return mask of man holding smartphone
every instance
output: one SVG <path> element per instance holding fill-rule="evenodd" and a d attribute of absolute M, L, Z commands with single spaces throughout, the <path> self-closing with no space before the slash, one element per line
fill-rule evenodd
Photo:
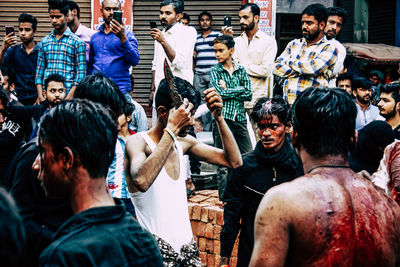
<path fill-rule="evenodd" d="M 133 102 L 130 93 L 132 89 L 129 70 L 130 66 L 136 66 L 139 61 L 139 53 L 137 44 L 137 40 L 133 32 L 125 31 L 125 26 L 122 19 L 121 2 L 118 0 L 104 0 L 102 4 L 101 10 L 104 20 L 104 24 L 100 26 L 99 31 L 92 36 L 90 43 L 90 50 L 88 66 L 88 74 L 98 73 L 102 73 L 107 77 L 112 79 L 118 86 L 129 102 Z"/>
<path fill-rule="evenodd" d="M 34 39 L 35 35 L 37 32 L 37 19 L 30 14 L 22 13 L 18 19 L 19 36 L 22 43 L 17 46 L 17 38 L 12 27 L 6 29 L 6 36 L 0 49 L 0 61 L 2 66 L 5 66 L 16 74 L 15 90 L 19 102 L 25 105 L 32 105 L 36 100 L 38 96 L 35 84 L 35 78 L 38 55 L 38 48 Z"/>

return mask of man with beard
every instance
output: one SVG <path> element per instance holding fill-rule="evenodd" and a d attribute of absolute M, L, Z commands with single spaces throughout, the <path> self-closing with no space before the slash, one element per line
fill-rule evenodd
<path fill-rule="evenodd" d="M 257 130 L 260 140 L 257 144 L 255 150 L 243 155 L 243 165 L 230 173 L 224 195 L 224 199 L 226 203 L 224 207 L 224 224 L 221 233 L 221 265 L 228 264 L 235 241 L 240 230 L 238 256 L 238 261 L 237 266 L 248 266 L 249 264 L 254 242 L 254 220 L 258 206 L 263 196 L 268 190 L 274 186 L 291 180 L 303 174 L 301 162 L 290 143 L 290 139 L 288 135 L 290 130 L 290 107 L 287 102 L 280 97 L 275 97 L 271 99 L 262 98 L 256 103 L 251 116 L 252 120 L 257 124 Z"/>
<path fill-rule="evenodd" d="M 371 90 L 372 83 L 365 78 L 360 77 L 352 80 L 352 94 L 355 99 L 355 103 L 357 108 L 356 129 L 357 131 L 361 129 L 366 125 L 371 122 L 375 120 L 384 120 L 379 114 L 379 108 L 371 104 L 372 91 Z"/>
<path fill-rule="evenodd" d="M 384 85 L 380 86 L 380 92 L 379 101 L 376 105 L 379 107 L 380 115 L 384 117 L 386 121 L 392 128 L 394 132 L 396 139 L 400 139 L 400 96 L 399 92 L 400 88 L 400 82 L 391 83 Z"/>
<path fill-rule="evenodd" d="M 93 29 L 87 27 L 80 23 L 80 9 L 79 5 L 75 2 L 71 0 L 68 0 L 69 13 L 68 13 L 67 17 L 67 21 L 68 25 L 73 33 L 75 33 L 81 40 L 85 42 L 86 46 L 86 57 L 87 61 L 89 60 L 90 42 L 91 36 L 97 31 L 91 30 Z"/>
<path fill-rule="evenodd" d="M 352 95 L 351 82 L 352 84 L 353 77 L 348 73 L 343 73 L 339 75 L 338 76 L 336 80 L 336 87 L 344 90 L 350 94 L 348 95 Z"/>
<path fill-rule="evenodd" d="M 306 7 L 303 11 L 301 21 L 303 34 L 303 38 L 294 40 L 289 43 L 283 53 L 276 59 L 273 72 L 277 76 L 284 78 L 284 94 L 289 104 L 293 104 L 298 95 L 307 88 L 311 86 L 328 86 L 329 80 L 332 75 L 337 60 L 338 50 L 332 43 L 328 41 L 324 34 L 324 30 L 328 15 L 325 7 L 320 4 L 313 4 Z"/>
<path fill-rule="evenodd" d="M 156 124 L 157 116 L 156 108 L 154 104 L 154 94 L 164 76 L 164 61 L 166 60 L 169 65 L 174 76 L 185 80 L 193 86 L 193 52 L 197 33 L 193 27 L 187 27 L 178 21 L 182 18 L 184 7 L 183 1 L 177 0 L 163 0 L 160 5 L 160 12 L 159 18 L 163 29 L 162 31 L 156 28 L 151 28 L 151 36 L 154 40 L 154 57 L 152 63 L 152 80 L 149 103 L 153 107 L 152 120 L 153 124 Z"/>
<path fill-rule="evenodd" d="M 117 11 L 121 11 L 121 2 L 118 0 L 103 0 L 101 10 L 104 20 L 104 24 L 100 26 L 99 31 L 93 35 L 90 41 L 90 53 L 88 65 L 88 74 L 102 73 L 107 77 L 112 79 L 117 85 L 126 98 L 132 103 L 130 93 L 132 90 L 132 85 L 129 70 L 130 66 L 136 66 L 139 61 L 139 54 L 136 37 L 131 31 L 126 31 L 123 23 L 121 24 L 113 18 L 114 12 Z"/>
<path fill-rule="evenodd" d="M 125 167 L 125 176 L 130 194 L 139 223 L 148 230 L 156 237 L 163 256 L 165 266 L 201 266 L 198 249 L 194 240 L 189 218 L 185 184 L 186 174 L 183 158 L 184 154 L 192 155 L 210 163 L 234 168 L 239 167 L 242 163 L 240 152 L 234 138 L 221 114 L 222 106 L 222 100 L 213 87 L 204 91 L 205 100 L 217 123 L 223 144 L 223 150 L 202 143 L 187 133 L 194 123 L 194 113 L 200 102 L 200 93 L 187 82 L 177 77 L 175 81 L 178 93 L 183 99 L 183 104 L 177 107 L 171 99 L 170 89 L 165 79 L 161 81 L 155 96 L 155 101 L 158 113 L 157 122 L 149 131 L 138 133 L 127 138 L 126 146 Z"/>
<path fill-rule="evenodd" d="M 13 70 L 16 75 L 15 89 L 19 102 L 25 105 L 33 105 L 38 98 L 38 94 L 34 83 L 38 56 L 38 47 L 34 38 L 37 33 L 37 19 L 29 14 L 23 13 L 18 17 L 19 27 L 19 36 L 22 44 L 16 46 L 16 36 L 12 32 L 4 38 L 2 46 L 0 49 L 0 59 L 1 65 Z"/>
<path fill-rule="evenodd" d="M 69 28 L 67 24 L 67 17 L 69 10 L 67 0 L 49 0 L 49 9 L 50 21 L 54 29 L 50 34 L 43 38 L 39 46 L 39 51 L 36 76 L 36 80 L 35 80 L 37 91 L 39 96 L 38 99 L 41 102 L 45 100 L 42 94 L 44 81 L 50 74 L 57 73 L 61 75 L 66 79 L 65 84 L 67 91 L 67 99 L 71 99 L 78 83 L 86 76 L 86 52 L 85 43 L 78 38 Z"/>
<path fill-rule="evenodd" d="M 340 33 L 341 28 L 345 22 L 347 17 L 347 11 L 340 7 L 329 7 L 327 9 L 328 17 L 326 26 L 324 30 L 325 35 L 327 39 L 331 41 L 338 50 L 338 54 L 337 61 L 334 68 L 330 81 L 329 86 L 334 88 L 336 85 L 336 77 L 338 73 L 342 71 L 344 66 L 343 66 L 346 55 L 346 50 L 344 46 L 340 42 L 335 39 Z"/>

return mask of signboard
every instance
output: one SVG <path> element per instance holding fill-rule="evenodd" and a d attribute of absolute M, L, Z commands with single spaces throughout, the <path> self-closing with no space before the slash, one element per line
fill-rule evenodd
<path fill-rule="evenodd" d="M 250 0 L 247 2 L 257 4 L 260 8 L 260 17 L 258 27 L 259 25 L 259 29 L 265 32 L 269 35 L 273 37 L 275 37 L 276 15 L 276 0 Z"/>
<path fill-rule="evenodd" d="M 103 0 L 91 0 L 91 10 L 92 18 L 91 25 L 92 29 L 96 30 L 100 29 L 99 28 L 104 22 L 102 14 L 100 10 L 101 9 Z M 123 13 L 123 22 L 125 26 L 125 30 L 128 31 L 132 31 L 133 23 L 133 16 L 132 12 L 133 6 L 133 0 L 120 0 Z"/>

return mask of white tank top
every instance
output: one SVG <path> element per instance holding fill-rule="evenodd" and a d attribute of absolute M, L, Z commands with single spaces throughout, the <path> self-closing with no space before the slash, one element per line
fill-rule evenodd
<path fill-rule="evenodd" d="M 189 217 L 186 193 L 185 176 L 185 163 L 182 150 L 180 143 L 176 141 L 175 146 L 177 150 L 179 159 L 179 176 L 178 180 L 172 179 L 167 173 L 164 167 L 163 167 L 153 183 L 146 192 L 140 192 L 130 193 L 131 198 L 134 205 L 137 218 L 139 223 L 149 231 L 154 234 L 163 239 L 170 244 L 175 251 L 179 253 L 182 246 L 189 243 L 193 238 Z M 146 132 L 140 132 L 136 134 L 141 135 L 151 150 L 154 151 L 156 145 L 151 139 Z"/>

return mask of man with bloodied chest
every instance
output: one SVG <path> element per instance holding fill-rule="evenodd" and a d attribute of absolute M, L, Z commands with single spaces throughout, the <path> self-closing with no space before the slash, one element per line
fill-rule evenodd
<path fill-rule="evenodd" d="M 354 103 L 346 92 L 340 89 L 316 88 L 309 88 L 299 95 L 293 106 L 293 124 L 292 141 L 296 150 L 302 161 L 305 175 L 290 182 L 279 185 L 269 190 L 263 198 L 257 212 L 255 222 L 255 241 L 250 266 L 398 266 L 400 262 L 400 206 L 385 195 L 384 191 L 377 188 L 368 180 L 353 172 L 349 167 L 347 156 L 349 151 L 353 147 L 356 140 L 355 122 L 357 111 Z"/>

